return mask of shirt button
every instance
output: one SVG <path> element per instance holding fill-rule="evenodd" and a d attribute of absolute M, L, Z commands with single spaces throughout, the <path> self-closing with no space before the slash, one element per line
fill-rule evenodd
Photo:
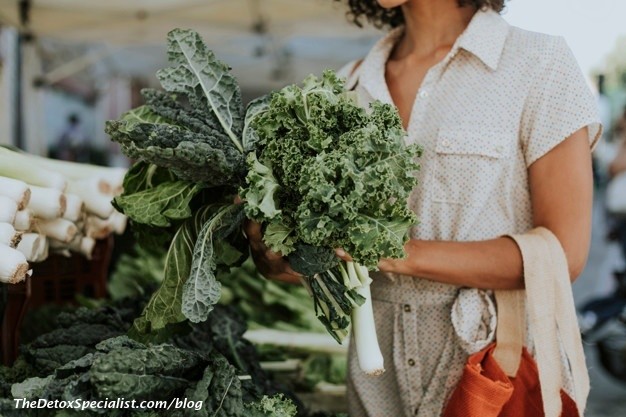
<path fill-rule="evenodd" d="M 409 304 L 405 304 L 404 307 L 404 311 L 406 312 L 410 312 L 411 310 L 411 306 Z"/>
<path fill-rule="evenodd" d="M 502 153 L 504 149 L 502 145 L 498 145 L 499 146 L 496 146 L 495 150 L 497 151 L 495 152 Z"/>
<path fill-rule="evenodd" d="M 428 98 L 429 94 L 428 92 L 424 90 L 420 90 L 419 93 L 419 97 L 422 99 Z"/>
<path fill-rule="evenodd" d="M 442 139 L 441 145 L 445 148 L 449 147 L 450 145 L 450 141 L 449 141 L 445 139 L 443 141 Z"/>
<path fill-rule="evenodd" d="M 413 359 L 409 359 L 408 361 L 408 365 L 410 366 L 414 366 L 415 364 L 415 360 Z"/>

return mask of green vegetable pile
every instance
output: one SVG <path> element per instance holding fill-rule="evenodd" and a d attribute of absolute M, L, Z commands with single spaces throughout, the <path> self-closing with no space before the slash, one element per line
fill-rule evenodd
<path fill-rule="evenodd" d="M 295 404 L 281 393 L 281 389 L 273 384 L 261 369 L 255 348 L 242 337 L 246 327 L 242 319 L 231 307 L 217 306 L 218 311 L 205 323 L 188 325 L 177 330 L 166 344 L 155 340 L 144 343 L 129 338 L 124 334 L 128 327 L 125 323 L 137 313 L 133 308 L 118 304 L 93 309 L 81 308 L 71 312 L 63 312 L 57 318 L 57 329 L 39 336 L 31 343 L 23 347 L 23 354 L 11 368 L 0 367 L 0 415 L 7 416 L 33 417 L 92 416 L 101 415 L 125 417 L 154 416 L 178 417 L 193 416 L 295 416 L 297 411 Z M 72 401 L 78 399 L 85 401 L 121 398 L 139 400 L 170 400 L 174 398 L 185 398 L 202 407 L 174 410 L 139 410 L 127 409 L 107 410 L 17 409 L 11 397 L 19 399 Z"/>
<path fill-rule="evenodd" d="M 321 78 L 308 77 L 301 86 L 291 86 L 253 101 L 244 110 L 238 85 L 225 63 L 219 62 L 194 31 L 175 29 L 168 35 L 168 54 L 172 66 L 156 73 L 165 91 L 143 90 L 146 104 L 123 115 L 120 120 L 108 122 L 107 131 L 128 157 L 138 160 L 124 180 L 124 194 L 114 200 L 116 208 L 128 216 L 140 243 L 146 248 L 168 246 L 162 282 L 131 331 L 133 337 L 167 331 L 168 326 L 188 320 L 196 324 L 205 321 L 221 297 L 221 284 L 217 277 L 242 264 L 249 252 L 241 227 L 246 218 L 262 222 L 267 246 L 288 256 L 293 267 L 305 276 L 303 281 L 312 296 L 318 318 L 338 341 L 342 341 L 352 320 L 361 364 L 366 373 L 382 373 L 382 357 L 378 350 L 369 293 L 368 268 L 375 268 L 380 257 L 404 257 L 403 245 L 408 238 L 408 229 L 418 221 L 405 204 L 414 185 L 420 148 L 404 145 L 404 132 L 395 107 L 375 102 L 368 111 L 358 106 L 351 94 L 345 91 L 343 82 L 328 70 Z M 355 262 L 340 263 L 332 251 L 341 246 L 353 255 Z M 237 194 L 243 196 L 244 204 L 234 204 Z"/>

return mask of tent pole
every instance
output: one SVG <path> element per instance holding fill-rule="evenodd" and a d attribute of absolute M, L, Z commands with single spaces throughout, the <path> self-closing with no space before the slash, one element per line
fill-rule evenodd
<path fill-rule="evenodd" d="M 22 86 L 23 80 L 22 71 L 23 73 L 22 63 L 22 35 L 20 30 L 17 36 L 15 47 L 15 71 L 14 94 L 14 109 L 13 113 L 14 117 L 14 145 L 23 150 L 24 142 L 23 119 Z"/>
<path fill-rule="evenodd" d="M 15 52 L 15 64 L 14 117 L 14 133 L 15 137 L 14 142 L 15 146 L 21 149 L 25 146 L 23 119 L 24 121 L 23 106 L 23 44 L 25 40 L 29 40 L 31 37 L 27 32 L 27 27 L 29 23 L 29 17 L 31 5 L 31 0 L 20 0 L 19 7 L 20 27 L 17 36 Z"/>

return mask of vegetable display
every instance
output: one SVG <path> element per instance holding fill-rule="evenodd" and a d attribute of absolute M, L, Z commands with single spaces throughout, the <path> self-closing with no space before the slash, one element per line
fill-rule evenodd
<path fill-rule="evenodd" d="M 219 312 L 203 324 L 195 324 L 183 330 L 168 343 L 152 342 L 143 343 L 127 338 L 128 320 L 136 314 L 136 303 L 142 299 L 132 299 L 133 305 L 126 307 L 121 303 L 93 309 L 82 308 L 57 315 L 58 327 L 54 330 L 43 334 L 23 347 L 23 354 L 12 368 L 0 367 L 0 416 L 37 417 L 84 416 L 112 415 L 122 417 L 158 416 L 175 417 L 215 416 L 228 417 L 236 416 L 293 417 L 297 411 L 295 403 L 270 382 L 260 367 L 255 352 L 242 337 L 246 326 L 232 309 L 218 306 Z M 10 398 L 21 399 L 70 401 L 79 398 L 84 401 L 112 399 L 159 400 L 185 399 L 194 404 L 193 408 L 144 410 L 136 409 L 97 410 L 89 408 L 85 410 L 29 409 L 18 409 Z"/>
<path fill-rule="evenodd" d="M 76 252 L 90 259 L 97 240 L 107 237 L 111 233 L 123 233 L 127 220 L 125 216 L 114 210 L 111 200 L 122 191 L 122 182 L 127 169 L 102 167 L 79 163 L 51 160 L 0 147 L 0 252 L 0 282 L 16 283 L 25 279 L 29 272 L 28 262 L 40 262 L 46 259 L 51 252 L 70 256 L 70 252 Z"/>
<path fill-rule="evenodd" d="M 252 101 L 244 111 L 240 90 L 227 65 L 219 61 L 194 31 L 175 29 L 168 35 L 168 54 L 172 66 L 156 73 L 165 91 L 142 90 L 146 105 L 125 113 L 120 120 L 107 122 L 106 130 L 128 156 L 138 160 L 123 180 L 124 193 L 115 199 L 114 206 L 128 217 L 139 242 L 145 247 L 168 247 L 162 283 L 133 327 L 134 336 L 167 331 L 168 325 L 188 320 L 197 323 L 205 321 L 222 294 L 218 276 L 243 262 L 249 250 L 241 229 L 245 218 L 262 222 L 267 246 L 289 257 L 293 267 L 303 273 L 319 319 L 338 341 L 342 341 L 352 320 L 361 368 L 375 375 L 383 371 L 371 309 L 367 268 L 375 269 L 379 257 L 404 257 L 403 247 L 410 227 L 417 221 L 405 204 L 414 185 L 420 148 L 404 145 L 404 132 L 394 106 L 376 103 L 368 110 L 360 108 L 333 72 L 325 72 L 322 78 L 308 77 L 301 87 L 291 86 Z M 353 256 L 355 263 L 339 263 L 332 250 L 341 246 Z M 233 203 L 239 193 L 244 204 Z"/>

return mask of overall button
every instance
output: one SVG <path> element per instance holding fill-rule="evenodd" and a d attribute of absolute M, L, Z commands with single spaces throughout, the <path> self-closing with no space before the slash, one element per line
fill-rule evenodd
<path fill-rule="evenodd" d="M 404 307 L 403 306 L 405 312 L 411 312 L 411 306 L 409 304 L 405 304 Z"/>
<path fill-rule="evenodd" d="M 408 365 L 410 366 L 414 366 L 416 364 L 415 360 L 411 358 L 411 359 L 408 360 Z"/>

